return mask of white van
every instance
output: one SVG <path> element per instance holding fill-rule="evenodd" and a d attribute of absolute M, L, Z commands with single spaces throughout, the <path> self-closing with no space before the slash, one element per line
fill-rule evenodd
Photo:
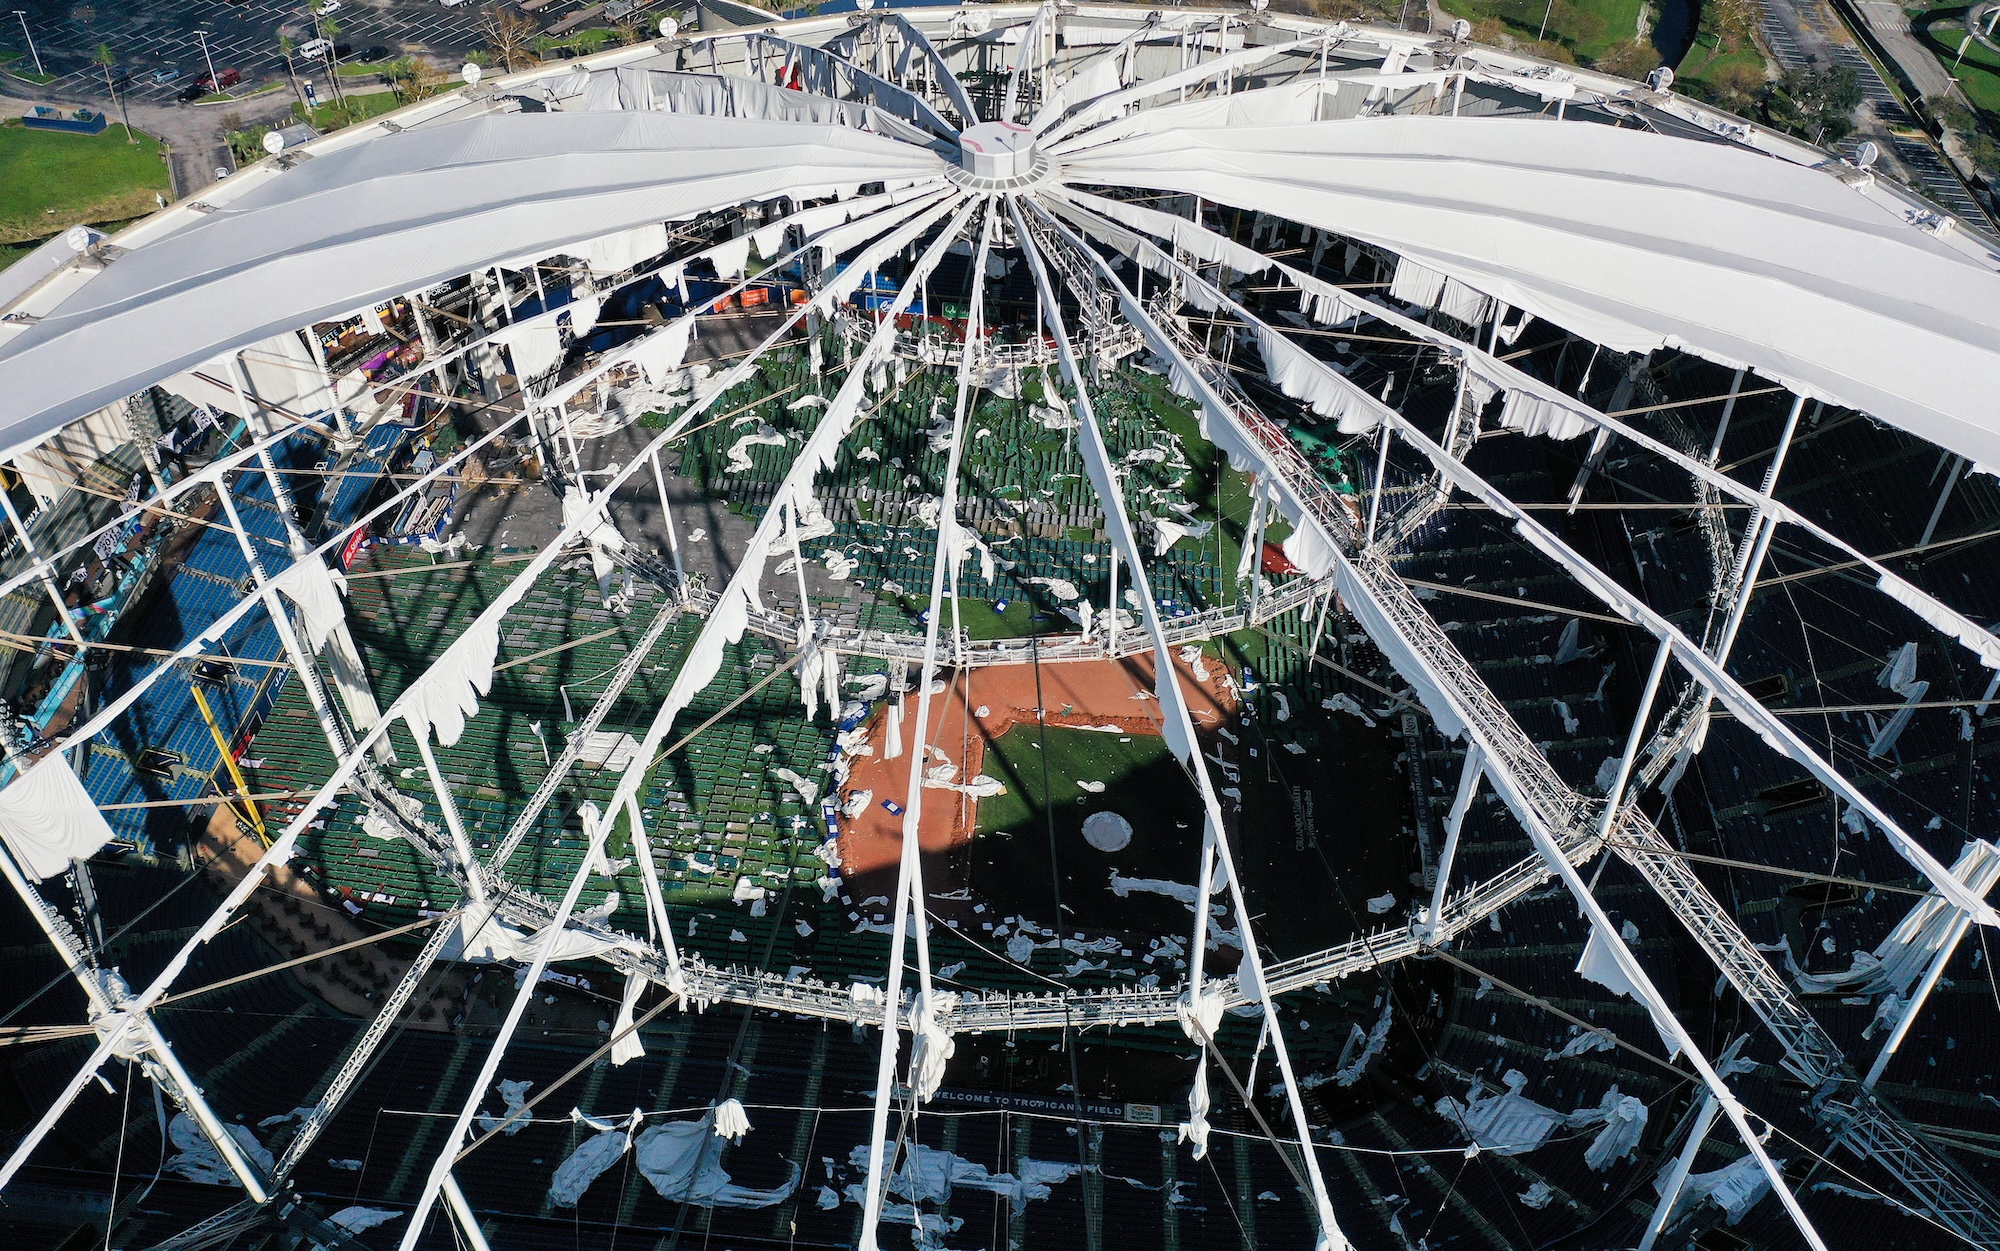
<path fill-rule="evenodd" d="M 332 45 L 330 41 L 324 38 L 315 38 L 298 46 L 295 53 L 296 58 L 309 60 L 316 59 L 325 59 L 331 51 Z"/>

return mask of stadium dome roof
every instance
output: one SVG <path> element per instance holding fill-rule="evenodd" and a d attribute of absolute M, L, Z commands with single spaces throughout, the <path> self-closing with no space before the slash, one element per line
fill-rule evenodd
<path fill-rule="evenodd" d="M 570 926 L 589 860 L 558 906 L 499 875 L 590 735 L 568 747 L 493 856 L 477 858 L 443 793 L 446 830 L 403 830 L 462 885 L 459 955 L 499 916 L 486 956 L 547 968 L 554 934 L 706 1004 L 716 999 L 886 1026 L 874 1090 L 862 1243 L 882 1219 L 891 1099 L 936 1093 L 955 1031 L 1175 1022 L 1203 1048 L 1184 1134 L 1206 1148 L 1209 1056 L 1227 1011 L 1277 1015 L 1274 997 L 1392 961 L 1435 952 L 1554 876 L 1582 909 L 1591 933 L 1577 972 L 1620 996 L 1683 1058 L 1810 1246 L 1824 1245 L 1728 1075 L 1704 1052 L 1580 868 L 1611 846 L 1641 874 L 1777 1038 L 1843 1142 L 1894 1158 L 1912 1203 L 1971 1235 L 2000 1237 L 2000 1211 L 1867 1088 L 1823 1027 L 1631 801 L 1703 748 L 1716 704 L 1923 883 L 1931 913 L 1909 924 L 1947 952 L 1971 923 L 2000 923 L 1973 874 L 1942 863 L 1914 814 L 1777 714 L 1728 665 L 1773 532 L 1797 536 L 1942 637 L 1954 665 L 2000 670 L 2000 638 L 1955 605 L 1955 589 L 1884 562 L 1776 496 L 1773 486 L 1807 402 L 1851 408 L 1978 465 L 2000 465 L 1989 380 L 2000 362 L 2000 256 L 1986 236 L 1874 173 L 1670 94 L 1453 40 L 1258 12 L 995 5 L 829 15 L 681 36 L 478 82 L 261 162 L 55 266 L 0 305 L 0 442 L 12 456 L 68 424 L 154 384 L 284 428 L 160 494 L 215 486 L 243 543 L 243 598 L 171 654 L 196 657 L 249 615 L 287 604 L 285 651 L 303 671 L 340 626 L 343 590 L 322 560 L 342 549 L 354 525 L 311 544 L 289 527 L 257 563 L 226 482 L 313 413 L 353 398 L 291 332 L 484 271 L 580 261 L 584 292 L 516 319 L 512 304 L 451 356 L 506 349 L 563 518 L 553 540 L 508 567 L 504 581 L 387 705 L 348 727 L 309 681 L 339 760 L 242 883 L 150 984 L 136 991 L 95 977 L 65 922 L 44 919 L 50 940 L 72 956 L 101 1044 L 63 1101 L 86 1086 L 92 1065 L 172 1051 L 146 1014 L 396 726 L 448 795 L 430 746 L 452 747 L 490 698 L 504 625 L 543 575 L 583 551 L 605 586 L 628 548 L 615 496 L 800 327 L 834 320 L 858 355 L 785 456 L 644 733 L 583 825 L 592 856 L 619 821 L 647 847 L 640 793 L 681 718 L 754 630 L 796 641 L 806 701 L 841 649 L 761 598 L 767 566 L 788 542 L 802 567 L 802 519 L 892 362 L 956 372 L 957 411 L 931 448 L 948 455 L 923 633 L 853 643 L 920 666 L 917 726 L 926 726 L 941 644 L 945 572 L 977 541 L 956 512 L 967 397 L 1026 360 L 984 341 L 987 278 L 1026 280 L 1029 345 L 1075 397 L 1077 455 L 1131 599 L 1108 601 L 1104 629 L 1085 610 L 1068 658 L 1153 655 L 1160 733 L 1193 783 L 1205 837 L 1192 902 L 1227 897 L 1244 955 L 1234 979 L 1203 978 L 1211 910 L 1192 903 L 1186 985 L 960 1000 L 932 986 L 914 814 L 904 829 L 890 938 L 888 993 L 709 967 L 677 949 L 648 850 L 647 940 Z M 1455 895 L 1446 871 L 1409 920 L 1282 967 L 1266 963 L 1224 830 L 1223 787 L 1200 749 L 1175 646 L 1254 619 L 1220 613 L 1180 628 L 1165 617 L 1090 379 L 1132 357 L 1165 376 L 1202 435 L 1255 478 L 1250 566 L 1272 521 L 1292 531 L 1265 559 L 1298 577 L 1286 607 L 1340 603 L 1390 663 L 1409 696 L 1375 687 L 1464 744 L 1448 849 L 1481 786 L 1491 786 L 1534 855 Z M 1562 776 L 1390 561 L 1456 497 L 1566 580 L 1582 610 L 1658 658 L 1594 788 Z M 1588 557 L 1554 519 L 1517 500 L 1474 454 L 1481 437 L 1502 432 L 1592 442 L 1570 504 L 1614 442 L 1692 484 L 1711 530 L 1710 599 L 1673 613 Z M 1582 397 L 1598 354 L 1668 350 L 1735 372 L 1723 419 L 1741 396 L 1789 391 L 1763 486 L 1631 417 L 1681 402 L 1595 407 Z M 690 382 L 676 411 L 624 465 L 586 468 L 554 433 L 605 411 L 614 370 L 635 391 L 682 372 L 702 313 L 739 296 L 760 271 L 797 265 L 791 305 L 760 313 L 778 328 Z M 63 749 L 88 743 L 174 671 L 163 662 L 78 720 L 0 799 L 0 822 L 33 877 L 104 843 Z M 1300 1185 L 1322 1248 L 1346 1246 L 1282 1028 L 1268 1031 L 1304 1169 Z M 1377 388 L 1312 336 L 1385 341 L 1430 368 L 1437 402 L 1420 420 L 1391 402 L 1395 371 Z M 464 1208 L 451 1170 L 532 990 L 531 977 L 427 1175 L 405 1247 L 436 1204 Z M 1323 478 L 1278 420 L 1379 437 L 1370 494 L 1357 501 Z M 946 256 L 965 257 L 972 290 L 952 343 L 898 341 L 899 320 Z M 607 291 L 681 283 L 683 309 L 600 351 L 580 349 Z M 1501 350 L 1537 319 L 1592 347 L 1580 381 L 1559 386 Z M 178 1072 L 167 1074 L 221 1159 L 259 1202 L 266 1176 Z M 1321 251 L 1371 249 L 1381 282 L 1336 282 L 1316 273 Z M 422 491 L 501 431 L 450 453 L 396 499 Z M 61 1099 L 0 1173 L 1 1184 L 63 1111 Z M 727 229 L 677 237 L 676 227 L 732 212 Z M 692 264 L 726 289 L 688 300 Z M 239 355 L 282 343 L 278 374 Z M 658 632 L 622 663 L 614 686 L 631 681 Z M 6 581 L 6 593 L 50 577 L 44 561 Z M 1189 330 L 1188 307 L 1224 332 L 1212 341 Z M 1394 456 L 1401 504 L 1381 515 Z M 1204 209 L 1242 210 L 1227 234 Z"/>
<path fill-rule="evenodd" d="M 1445 40 L 1266 16 L 1224 56 L 1129 85 L 1119 69 L 1130 29 L 1103 29 L 1106 52 L 1027 122 L 1048 168 L 1013 191 L 1029 199 L 1066 187 L 1097 185 L 1200 193 L 1374 242 L 1621 352 L 1673 346 L 1765 375 L 1813 398 L 1860 409 L 1980 463 L 2000 464 L 2000 437 L 1983 401 L 1984 381 L 2000 363 L 2000 246 L 1841 160 L 1629 84 Z M 959 164 L 955 130 L 927 105 L 860 69 L 828 68 L 773 89 L 757 66 L 848 29 L 848 18 L 820 18 L 715 43 L 742 49 L 722 73 L 734 92 L 694 90 L 673 51 L 649 48 L 481 83 L 260 165 L 112 239 L 113 263 L 66 269 L 10 305 L 0 326 L 0 392 L 10 397 L 0 442 L 16 447 L 139 387 L 273 332 L 464 273 L 635 226 L 778 196 L 880 181 L 944 181 Z M 1408 116 L 1377 104 L 1392 96 L 1458 100 L 1469 87 L 1540 99 L 1541 115 Z M 1384 57 L 1382 66 L 1322 74 L 1300 71 L 1326 47 Z M 1072 25 L 1072 47 L 1084 24 L 1130 22 L 1127 13 L 1085 11 Z M 1239 85 L 1188 103 L 1179 97 L 1218 78 Z M 980 16 L 1003 24 L 1021 13 L 997 7 Z"/>

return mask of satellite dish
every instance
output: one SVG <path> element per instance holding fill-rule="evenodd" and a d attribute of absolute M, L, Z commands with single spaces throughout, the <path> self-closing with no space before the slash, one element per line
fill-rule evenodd
<path fill-rule="evenodd" d="M 84 226 L 78 225 L 70 228 L 64 235 L 65 242 L 73 252 L 80 254 L 88 250 L 92 243 L 92 232 Z"/>
<path fill-rule="evenodd" d="M 1465 42 L 1469 40 L 1472 28 L 1471 23 L 1465 19 L 1459 19 L 1453 22 L 1452 35 L 1454 41 Z"/>
<path fill-rule="evenodd" d="M 229 176 L 230 172 L 226 167 L 215 167 L 214 174 L 217 180 L 222 180 Z"/>
<path fill-rule="evenodd" d="M 662 38 L 672 39 L 677 36 L 679 28 L 679 22 L 674 17 L 665 17 L 659 21 L 659 33 Z"/>
<path fill-rule="evenodd" d="M 284 135 L 274 130 L 266 133 L 262 141 L 262 145 L 268 154 L 275 156 L 281 153 L 285 146 Z"/>
<path fill-rule="evenodd" d="M 1250 0 L 1250 7 L 1252 11 L 1261 13 L 1268 9 L 1270 0 Z"/>
<path fill-rule="evenodd" d="M 856 6 L 858 10 L 865 11 L 874 8 L 874 0 L 856 0 Z"/>
<path fill-rule="evenodd" d="M 1871 141 L 1863 141 L 1855 153 L 1854 161 L 1857 167 L 1865 170 L 1871 168 L 1879 158 L 1880 151 L 1877 145 Z"/>
<path fill-rule="evenodd" d="M 477 62 L 466 62 L 462 68 L 462 77 L 468 87 L 476 87 L 482 75 L 482 68 Z"/>
<path fill-rule="evenodd" d="M 1665 92 L 1670 89 L 1675 77 L 1672 68 L 1661 66 L 1652 71 L 1647 75 L 1646 82 L 1651 89 L 1657 92 Z"/>

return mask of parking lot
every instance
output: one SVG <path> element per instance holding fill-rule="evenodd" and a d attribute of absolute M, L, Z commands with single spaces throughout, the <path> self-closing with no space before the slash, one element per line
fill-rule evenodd
<path fill-rule="evenodd" d="M 215 0 L 109 0 L 75 5 L 26 0 L 29 24 L 46 70 L 57 76 L 52 93 L 102 96 L 103 72 L 89 61 L 98 44 L 107 44 L 119 60 L 114 72 L 126 74 L 133 103 L 172 104 L 177 93 L 207 72 L 209 59 L 219 74 L 239 70 L 244 90 L 285 72 L 276 46 L 281 31 L 301 43 L 312 37 L 312 15 L 308 4 Z M 358 50 L 382 44 L 394 55 L 422 52 L 449 59 L 479 45 L 479 9 L 474 3 L 448 8 L 432 0 L 346 0 L 333 18 L 340 26 L 339 42 Z M 313 74 L 301 63 L 301 78 L 316 78 L 321 97 L 329 97 L 324 66 Z M 18 24 L 5 39 L 18 47 Z M 207 59 L 197 32 L 206 32 Z"/>

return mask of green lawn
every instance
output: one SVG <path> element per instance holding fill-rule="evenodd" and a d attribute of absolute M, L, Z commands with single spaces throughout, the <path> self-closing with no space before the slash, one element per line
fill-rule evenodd
<path fill-rule="evenodd" d="M 324 102 L 313 111 L 309 120 L 316 130 L 324 133 L 390 112 L 401 106 L 401 101 L 393 90 L 348 95 L 344 105 L 339 102 Z M 293 104 L 294 114 L 304 117 L 306 113 L 302 105 Z"/>
<path fill-rule="evenodd" d="M 1497 19 L 1512 32 L 1528 40 L 1536 39 L 1547 17 L 1546 41 L 1559 44 L 1585 62 L 1604 56 L 1615 45 L 1634 39 L 1643 0 L 1554 0 L 1553 6 L 1546 0 L 1441 0 L 1442 7 L 1454 16 L 1464 17 L 1476 23 L 1485 18 Z"/>
<path fill-rule="evenodd" d="M 0 244 L 42 239 L 73 224 L 123 221 L 155 209 L 154 194 L 168 192 L 169 180 L 160 142 L 136 131 L 137 144 L 127 144 L 124 127 L 115 123 L 96 136 L 27 130 L 17 119 L 0 124 Z"/>
<path fill-rule="evenodd" d="M 1739 113 L 1744 113 L 1750 104 L 1748 98 L 1736 98 L 1735 91 L 1764 77 L 1767 71 L 1764 57 L 1750 40 L 1744 40 L 1736 48 L 1725 50 L 1720 45 L 1712 46 L 1703 39 L 1697 39 L 1676 71 L 1676 89 Z"/>

